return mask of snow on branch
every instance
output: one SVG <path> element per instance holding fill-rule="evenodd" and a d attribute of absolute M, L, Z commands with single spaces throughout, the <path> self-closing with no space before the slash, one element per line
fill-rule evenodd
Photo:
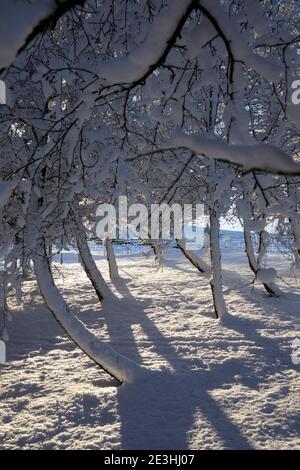
<path fill-rule="evenodd" d="M 217 2 L 210 0 L 202 0 L 199 3 L 199 9 L 209 18 L 217 32 L 220 34 L 224 41 L 232 60 L 243 63 L 249 68 L 254 70 L 268 81 L 274 82 L 278 80 L 283 70 L 281 66 L 269 60 L 254 53 L 241 33 L 238 31 L 237 26 L 233 20 L 228 17 L 219 2 Z"/>
<path fill-rule="evenodd" d="M 197 6 L 198 2 L 194 0 L 172 0 L 162 12 L 155 17 L 149 32 L 144 42 L 134 50 L 127 56 L 114 59 L 108 62 L 101 63 L 99 67 L 99 75 L 108 82 L 109 85 L 126 84 L 130 84 L 134 85 L 145 80 L 165 59 L 180 34 L 181 30 L 192 11 Z"/>
<path fill-rule="evenodd" d="M 205 156 L 209 158 L 223 161 L 238 165 L 246 171 L 257 170 L 275 174 L 292 175 L 300 175 L 300 163 L 295 162 L 290 156 L 275 146 L 265 144 L 239 145 L 228 144 L 224 141 L 210 138 L 193 134 L 185 134 L 179 129 L 172 138 L 168 149 L 185 148 L 196 154 Z"/>
<path fill-rule="evenodd" d="M 21 2 L 17 0 L 0 0 L 0 9 L 1 13 L 0 20 L 0 72 L 3 72 L 13 61 L 18 53 L 25 47 L 40 33 L 50 26 L 55 25 L 58 19 L 69 9 L 78 4 L 83 4 L 84 0 L 37 0 L 30 2 Z"/>

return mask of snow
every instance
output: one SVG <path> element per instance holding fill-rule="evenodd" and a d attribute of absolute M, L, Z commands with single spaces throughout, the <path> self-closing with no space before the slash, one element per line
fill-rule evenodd
<path fill-rule="evenodd" d="M 273 82 L 277 82 L 282 73 L 282 67 L 277 64 L 270 61 L 265 58 L 253 53 L 247 42 L 239 31 L 236 23 L 227 17 L 224 10 L 220 6 L 219 2 L 211 2 L 211 0 L 202 0 L 202 4 L 212 15 L 221 27 L 223 33 L 230 45 L 233 56 L 235 60 L 245 63 L 245 65 L 254 70 L 267 80 Z M 248 5 L 248 11 L 252 11 L 251 10 Z M 257 8 L 253 10 L 257 13 Z"/>
<path fill-rule="evenodd" d="M 121 382 L 132 382 L 137 375 L 143 374 L 143 370 L 127 358 L 119 354 L 115 351 L 107 344 L 99 340 L 76 316 L 72 314 L 54 283 L 47 259 L 42 256 L 43 251 L 39 249 L 38 254 L 35 258 L 34 265 L 40 291 L 44 299 L 55 318 L 66 332 L 68 332 L 75 343 L 93 360 L 101 367 Z"/>
<path fill-rule="evenodd" d="M 151 66 L 156 63 L 163 54 L 168 45 L 168 42 L 174 33 L 180 20 L 185 14 L 191 4 L 191 0 L 173 0 L 164 11 L 157 15 L 154 19 L 149 32 L 143 43 L 136 48 L 126 57 L 119 57 L 108 62 L 103 62 L 99 67 L 99 74 L 107 81 L 109 85 L 113 85 L 123 83 L 131 83 L 137 81 L 143 77 Z"/>
<path fill-rule="evenodd" d="M 207 18 L 203 18 L 200 24 L 197 24 L 194 29 L 186 33 L 183 43 L 188 49 L 188 56 L 191 60 L 192 58 L 200 56 L 201 49 L 208 41 L 213 39 L 216 35 L 216 32 L 210 22 Z"/>
<path fill-rule="evenodd" d="M 244 254 L 239 252 L 223 253 L 225 295 L 229 311 L 234 316 L 223 324 L 215 320 L 208 281 L 176 250 L 171 249 L 159 271 L 152 258 L 140 254 L 117 256 L 121 279 L 110 282 L 106 259 L 99 253 L 95 257 L 97 264 L 117 298 L 101 305 L 74 252 L 70 252 L 67 265 L 54 264 L 56 282 L 71 308 L 89 329 L 120 353 L 151 370 L 149 375 L 121 387 L 91 361 L 70 341 L 45 307 L 33 278 L 25 280 L 24 304 L 18 306 L 13 296 L 8 299 L 13 319 L 7 326 L 10 337 L 7 347 L 8 363 L 0 366 L 0 449 L 6 449 L 195 449 L 244 449 L 248 448 L 299 449 L 300 441 L 299 366 L 294 365 L 291 360 L 293 342 L 300 337 L 299 322 L 299 289 L 286 261 L 278 252 L 268 256 L 267 268 L 276 266 L 280 275 L 291 285 L 279 284 L 284 294 L 278 299 L 267 298 L 258 283 L 254 291 L 247 285 L 253 277 Z"/>
<path fill-rule="evenodd" d="M 245 222 L 245 225 L 248 231 L 259 232 L 263 231 L 266 227 L 267 223 L 268 222 L 264 219 L 260 220 L 258 220 L 254 222 Z"/>
<path fill-rule="evenodd" d="M 0 348 L 7 345 L 8 363 L 0 366 L 0 448 L 43 449 L 51 448 L 126 449 L 298 448 L 299 444 L 299 301 L 300 247 L 299 182 L 294 176 L 300 176 L 298 125 L 293 93 L 299 63 L 298 8 L 276 8 L 275 2 L 208 0 L 179 0 L 136 2 L 48 0 L 0 0 L 0 69 L 6 82 L 0 81 L 0 101 L 4 102 L 7 87 L 9 106 L 2 106 L 0 135 L 3 157 L 0 179 L 0 208 L 2 215 L 0 242 Z M 188 243 L 169 250 L 159 240 L 166 237 L 166 222 L 162 216 L 162 234 L 134 253 L 124 253 L 124 247 L 106 244 L 106 258 L 95 245 L 89 250 L 88 241 L 94 233 L 96 218 L 107 203 L 123 205 L 125 193 L 131 205 L 129 229 L 146 218 L 145 213 L 161 204 L 178 215 L 181 205 L 196 204 L 196 222 L 208 222 L 203 251 L 192 251 Z M 244 232 L 233 238 L 219 231 L 221 220 L 234 221 L 239 216 Z M 76 4 L 84 7 L 56 23 L 57 17 Z M 148 238 L 148 231 L 140 226 L 140 239 Z M 247 255 L 232 250 L 232 245 L 247 250 Z M 72 250 L 66 253 L 68 246 L 78 246 L 79 254 Z M 177 223 L 173 230 L 175 239 L 179 236 Z M 62 247 L 65 251 L 46 259 Z"/>
<path fill-rule="evenodd" d="M 246 171 L 255 170 L 261 170 L 272 173 L 283 174 L 300 174 L 300 163 L 295 162 L 292 158 L 280 149 L 273 146 L 264 144 L 244 145 L 227 144 L 223 141 L 193 134 L 184 134 L 181 130 L 177 130 L 175 134 L 166 147 L 169 148 L 171 147 L 176 148 L 180 147 L 188 149 L 193 152 L 200 155 L 204 155 L 210 158 L 224 161 L 239 165 Z"/>
<path fill-rule="evenodd" d="M 6 181 L 0 180 L 0 209 L 2 209 L 7 203 L 11 195 L 17 184 L 17 181 L 13 180 L 14 181 Z"/>
<path fill-rule="evenodd" d="M 26 39 L 38 23 L 52 13 L 56 6 L 56 2 L 52 0 L 37 0 L 25 3 L 19 0 L 10 0 L 8 3 L 7 0 L 0 0 L 0 8 L 1 12 L 0 21 L 0 68 L 9 66 L 13 61 L 18 51 L 23 45 Z"/>

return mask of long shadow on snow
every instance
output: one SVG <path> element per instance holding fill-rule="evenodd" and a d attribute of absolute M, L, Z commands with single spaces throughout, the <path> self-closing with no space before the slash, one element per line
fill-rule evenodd
<path fill-rule="evenodd" d="M 272 371 L 275 365 L 277 370 L 293 369 L 300 373 L 300 367 L 292 364 L 291 357 L 291 349 L 292 339 L 286 338 L 286 335 L 282 338 L 278 336 L 272 337 L 262 334 L 262 330 L 268 330 L 269 335 L 271 333 L 270 324 L 272 317 L 272 312 L 276 313 L 276 317 L 282 321 L 283 327 L 287 320 L 292 320 L 295 325 L 294 333 L 296 334 L 296 325 L 299 329 L 300 295 L 293 293 L 284 293 L 278 298 L 269 297 L 262 286 L 259 286 L 254 293 L 248 289 L 238 289 L 239 295 L 244 298 L 246 302 L 253 305 L 253 319 L 234 316 L 226 321 L 225 325 L 229 328 L 243 335 L 244 339 L 251 342 L 261 350 L 256 352 L 257 356 L 265 362 L 266 357 L 273 359 L 273 363 L 265 366 Z M 237 280 L 241 282 L 246 280 L 235 271 L 223 270 L 226 277 L 226 282 L 232 285 Z M 265 314 L 265 321 L 259 320 L 255 317 L 255 309 L 260 308 Z"/>
<path fill-rule="evenodd" d="M 223 326 L 240 333 L 244 340 L 253 343 L 260 367 L 260 372 L 254 371 L 243 362 L 237 359 L 233 359 L 214 366 L 208 371 L 199 359 L 191 360 L 181 358 L 177 352 L 148 317 L 145 310 L 151 307 L 151 301 L 138 301 L 133 297 L 124 280 L 120 279 L 114 283 L 117 291 L 122 295 L 122 299 L 114 298 L 113 302 L 108 302 L 100 313 L 85 316 L 85 321 L 94 327 L 99 327 L 99 321 L 104 320 L 110 337 L 110 343 L 119 351 L 139 363 L 143 362 L 134 337 L 133 326 L 138 326 L 147 337 L 146 343 L 155 347 L 157 353 L 168 361 L 176 373 L 167 373 L 153 372 L 150 377 L 132 385 L 124 385 L 118 390 L 119 405 L 122 427 L 122 449 L 169 448 L 187 448 L 187 432 L 192 428 L 196 411 L 200 414 L 221 440 L 225 448 L 251 448 L 251 444 L 210 395 L 209 391 L 233 381 L 235 375 L 239 375 L 239 381 L 246 386 L 258 390 L 261 382 L 269 375 L 293 367 L 288 350 L 281 348 L 276 339 L 268 338 L 260 334 L 259 330 L 267 327 L 264 322 L 234 317 Z M 180 413 L 176 414 L 176 407 L 180 408 Z M 266 358 L 272 360 L 266 364 Z M 250 296 L 246 299 L 253 302 Z"/>
<path fill-rule="evenodd" d="M 124 385 L 118 389 L 119 410 L 121 419 L 122 449 L 168 449 L 188 448 L 188 434 L 194 424 L 195 414 L 200 415 L 204 424 L 203 432 L 217 435 L 225 448 L 242 449 L 251 448 L 251 444 L 211 395 L 210 391 L 234 380 L 234 376 L 238 374 L 242 383 L 252 388 L 259 388 L 260 377 L 238 359 L 232 359 L 221 364 L 214 365 L 209 371 L 200 360 L 190 360 L 181 358 L 170 343 L 148 317 L 145 310 L 151 306 L 151 301 L 141 302 L 133 297 L 124 280 L 120 279 L 114 285 L 124 299 L 115 299 L 101 310 L 90 315 L 86 312 L 83 319 L 88 325 L 99 328 L 99 320 L 106 324 L 112 345 L 138 363 L 143 362 L 134 337 L 133 324 L 142 329 L 147 338 L 147 342 L 153 346 L 159 355 L 165 357 L 176 373 L 154 372 L 137 383 Z M 247 340 L 251 341 L 261 348 L 261 357 L 265 359 L 270 356 L 279 359 L 262 371 L 263 375 L 292 367 L 288 352 L 281 349 L 275 340 L 261 336 L 258 330 L 266 326 L 260 321 L 235 318 L 225 326 L 231 329 L 237 331 Z M 50 350 L 61 331 L 58 325 L 52 329 L 53 337 L 49 339 L 49 329 L 45 338 L 45 318 L 40 317 L 40 307 L 29 312 L 36 327 L 36 321 L 41 318 L 41 331 L 43 351 Z M 31 348 L 24 342 L 21 353 L 26 354 Z M 26 326 L 30 329 L 26 314 Z M 47 311 L 49 322 L 53 321 Z M 95 298 L 95 309 L 98 302 Z M 69 347 L 64 343 L 64 349 Z"/>
<path fill-rule="evenodd" d="M 124 298 L 126 309 L 130 313 L 126 320 L 126 315 L 121 317 L 118 311 L 122 304 L 122 300 L 119 301 L 119 307 L 115 304 L 114 314 L 111 308 L 103 310 L 111 341 L 119 346 L 120 336 L 127 335 L 131 328 L 133 323 L 139 324 L 148 339 L 156 349 L 157 353 L 166 358 L 170 365 L 175 369 L 175 373 L 159 372 L 153 371 L 133 384 L 122 385 L 118 390 L 118 403 L 121 420 L 121 449 L 186 449 L 188 445 L 188 434 L 194 423 L 195 415 L 200 413 L 205 423 L 204 432 L 209 433 L 207 427 L 211 429 L 210 433 L 218 436 L 224 448 L 249 449 L 251 444 L 235 423 L 231 420 L 208 391 L 220 386 L 232 375 L 244 373 L 248 376 L 250 371 L 237 360 L 230 361 L 225 366 L 217 366 L 209 372 L 200 360 L 190 360 L 181 358 L 169 342 L 147 316 L 143 309 L 143 305 L 132 296 L 124 280 L 120 279 L 114 283 L 116 288 Z M 134 336 L 130 334 L 130 341 L 134 341 Z M 130 354 L 131 359 L 135 358 Z"/>

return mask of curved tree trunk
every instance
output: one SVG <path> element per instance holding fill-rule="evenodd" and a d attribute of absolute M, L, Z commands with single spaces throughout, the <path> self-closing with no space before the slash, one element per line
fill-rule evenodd
<path fill-rule="evenodd" d="M 93 286 L 98 297 L 101 302 L 110 292 L 109 288 L 97 267 L 89 248 L 86 235 L 85 230 L 82 224 L 74 210 L 72 210 L 72 213 L 74 221 L 74 232 L 81 260 L 85 271 Z"/>
<path fill-rule="evenodd" d="M 184 240 L 176 239 L 177 245 L 183 254 L 198 271 L 202 274 L 209 274 L 211 273 L 211 269 L 209 265 L 203 261 L 200 257 L 196 256 L 194 252 L 192 250 L 188 250 L 186 246 L 186 244 Z"/>
<path fill-rule="evenodd" d="M 107 344 L 99 339 L 90 331 L 86 327 L 68 308 L 62 296 L 54 282 L 43 241 L 39 241 L 37 248 L 37 253 L 34 258 L 34 266 L 39 288 L 42 296 L 46 304 L 56 319 L 71 339 L 76 343 L 79 348 L 104 370 L 120 382 L 132 382 L 142 373 L 143 368 L 118 353 Z"/>
<path fill-rule="evenodd" d="M 212 276 L 210 282 L 212 293 L 215 312 L 217 318 L 223 318 L 228 316 L 228 312 L 223 293 L 222 286 L 222 274 L 221 257 L 221 253 L 219 241 L 219 236 L 220 224 L 218 215 L 214 209 L 210 209 L 209 213 L 210 221 L 210 245 L 211 267 Z"/>
<path fill-rule="evenodd" d="M 116 260 L 111 240 L 107 237 L 105 240 L 105 244 L 107 259 L 108 260 L 110 277 L 113 281 L 113 279 L 117 279 L 119 278 L 119 274 Z"/>
<path fill-rule="evenodd" d="M 250 232 L 246 230 L 245 225 L 244 226 L 244 233 L 245 249 L 249 265 L 256 278 L 260 268 L 260 264 L 263 258 L 264 253 L 262 252 L 266 249 L 262 246 L 263 242 L 260 236 L 259 256 L 258 256 L 257 260 L 254 252 L 252 240 Z M 280 297 L 280 292 L 277 286 L 272 282 L 268 283 L 262 283 L 265 289 L 271 297 Z"/>

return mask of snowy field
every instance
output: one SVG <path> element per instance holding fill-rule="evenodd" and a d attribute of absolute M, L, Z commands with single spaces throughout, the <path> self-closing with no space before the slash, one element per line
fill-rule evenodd
<path fill-rule="evenodd" d="M 0 449 L 6 449 L 238 449 L 300 449 L 300 366 L 292 365 L 291 356 L 293 339 L 300 338 L 299 316 L 300 310 L 300 293 L 294 275 L 288 271 L 286 261 L 278 253 L 269 257 L 270 266 L 276 266 L 285 281 L 279 283 L 284 295 L 278 299 L 267 298 L 259 286 L 253 290 L 248 284 L 251 279 L 244 254 L 228 251 L 224 255 L 224 273 L 225 297 L 233 319 L 224 325 L 213 319 L 213 308 L 208 280 L 200 275 L 176 250 L 171 250 L 159 271 L 151 257 L 137 254 L 117 256 L 122 280 L 110 285 L 115 294 L 115 298 L 101 306 L 75 254 L 65 255 L 65 265 L 55 264 L 54 272 L 59 286 L 72 309 L 89 328 L 112 344 L 115 349 L 154 371 L 152 377 L 133 384 L 118 387 L 117 383 L 90 361 L 66 336 L 45 307 L 33 279 L 28 279 L 23 286 L 26 292 L 23 305 L 17 305 L 13 298 L 9 299 L 13 322 L 9 324 L 8 363 L 0 367 Z M 101 255 L 94 253 L 98 265 L 108 281 L 107 262 Z"/>

